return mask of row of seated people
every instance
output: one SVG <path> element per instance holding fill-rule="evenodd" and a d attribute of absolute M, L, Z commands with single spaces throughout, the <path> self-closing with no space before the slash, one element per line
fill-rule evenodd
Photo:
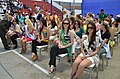
<path fill-rule="evenodd" d="M 100 46 L 98 42 L 98 39 L 97 40 L 95 39 L 96 35 L 96 27 L 94 23 L 91 22 L 87 24 L 87 28 L 86 32 L 87 36 L 88 34 L 87 39 L 84 39 L 86 45 L 82 44 L 84 46 L 81 46 L 82 54 L 77 57 L 74 63 L 73 65 L 73 69 L 74 69 L 76 69 L 72 71 L 71 79 L 73 76 L 73 72 L 76 79 L 78 76 L 76 71 L 80 69 L 74 68 L 74 65 L 75 64 L 76 66 L 75 67 L 79 67 L 77 65 L 80 65 L 80 66 L 82 65 L 78 63 L 82 63 L 83 69 L 77 72 L 79 72 L 85 68 L 85 67 L 90 65 L 91 64 L 98 61 L 95 61 L 98 59 L 96 55 L 99 51 L 99 48 Z M 18 36 L 16 37 L 16 38 L 20 37 L 21 39 L 21 44 L 22 48 L 21 52 L 25 52 L 26 48 L 26 41 L 32 41 L 32 60 L 37 60 L 38 58 L 36 51 L 36 46 L 40 45 L 44 45 L 48 44 L 48 42 L 50 35 L 50 30 L 47 26 L 46 20 L 43 18 L 41 18 L 40 22 L 40 26 L 38 32 L 39 30 L 38 34 L 37 39 L 35 39 L 33 31 L 34 30 L 32 26 L 30 21 L 28 20 L 25 21 L 25 22 L 27 26 L 25 32 L 25 36 L 21 36 L 20 34 L 22 33 L 19 31 L 18 31 L 11 29 L 13 31 L 17 33 Z M 72 31 L 70 27 L 70 22 L 68 18 L 66 18 L 62 23 L 62 27 L 59 33 L 59 37 L 58 44 L 52 47 L 50 53 L 50 59 L 49 64 L 50 68 L 50 72 L 51 74 L 54 70 L 56 66 L 56 56 L 59 54 L 67 53 L 68 51 L 68 56 L 69 56 L 71 48 L 71 47 L 74 43 L 74 41 L 78 41 L 78 42 L 81 40 L 74 39 L 75 35 L 75 32 Z M 101 30 L 103 31 L 100 31 L 102 35 L 101 36 L 102 39 L 99 39 L 102 43 L 101 46 L 107 51 L 104 45 L 105 45 L 107 41 L 108 44 L 108 39 L 110 38 L 110 34 L 107 30 L 108 26 L 107 27 L 107 23 L 103 23 L 101 26 Z M 81 30 L 79 21 L 76 20 L 75 23 L 75 30 L 77 35 L 81 38 L 82 38 L 82 34 L 83 32 Z M 77 34 L 78 30 L 78 26 L 81 32 Z M 110 54 L 108 51 L 107 55 L 110 59 Z M 80 57 L 81 61 L 77 62 Z M 91 56 L 95 56 L 95 58 L 93 57 Z M 16 43 L 17 42 L 13 43 L 16 44 Z M 85 60 L 85 61 L 82 60 L 86 59 Z M 78 64 L 76 65 L 76 62 Z M 15 20 L 14 22 L 16 22 Z M 17 26 L 17 22 L 16 25 Z M 20 30 L 22 29 L 18 29 Z M 15 37 L 13 38 L 15 39 Z M 76 73 L 76 77 L 75 75 Z M 18 30 L 17 28 L 16 29 Z M 80 73 L 79 74 L 80 76 Z"/>
<path fill-rule="evenodd" d="M 52 47 L 50 53 L 50 63 L 49 61 L 50 68 L 50 72 L 53 72 L 55 67 L 56 67 L 56 62 L 55 64 L 56 60 L 56 56 L 59 54 L 62 54 L 67 52 L 70 53 L 70 45 L 71 47 L 74 42 L 74 34 L 72 30 L 70 33 L 72 34 L 65 34 L 64 32 L 66 31 L 64 29 L 66 28 L 67 30 L 68 28 L 65 27 L 69 25 L 69 22 L 64 23 L 64 20 L 62 24 L 63 25 L 62 30 L 60 32 L 60 38 L 61 42 L 58 42 L 59 44 Z M 99 35 L 103 34 L 102 35 L 102 37 L 100 38 L 103 38 L 101 39 L 97 39 L 100 40 L 97 42 L 101 41 L 102 42 L 101 46 L 102 46 L 104 50 L 104 44 L 107 39 L 107 43 L 109 38 L 110 38 L 110 34 L 107 29 L 108 27 L 108 25 L 104 23 L 101 25 L 101 28 L 102 32 L 104 31 L 104 33 L 102 33 Z M 36 45 L 33 41 L 32 44 L 32 52 L 33 50 L 33 46 L 35 50 L 36 50 L 36 46 L 39 44 L 40 45 L 42 45 L 41 42 L 37 42 L 36 40 L 33 40 L 38 43 Z M 37 53 L 35 53 L 38 51 L 35 51 L 34 53 L 33 51 L 33 56 L 32 56 L 34 60 L 34 56 L 36 61 L 37 59 Z M 110 54 L 109 52 L 107 56 L 110 58 Z M 91 51 L 93 50 L 93 48 L 92 46 L 91 49 L 88 50 Z M 92 63 L 93 62 L 97 60 L 98 59 L 92 61 L 91 59 Z M 93 24 L 94 25 L 90 24 L 95 27 L 94 22 Z M 86 55 L 89 57 L 90 56 L 91 58 L 91 55 Z M 92 27 L 88 27 L 91 29 L 92 29 Z M 67 43 L 71 43 L 69 44 L 67 46 Z M 62 41 L 62 45 L 60 44 Z M 105 39 L 103 40 L 105 41 L 101 40 L 103 39 Z M 87 42 L 84 43 L 87 44 Z M 95 45 L 90 45 L 93 46 Z M 72 35 L 73 35 L 72 37 L 71 35 Z M 87 51 L 86 49 L 85 51 Z M 77 22 L 76 23 L 77 25 Z M 88 24 L 89 26 L 89 23 Z M 69 29 L 70 30 L 70 27 Z M 91 33 L 91 30 L 90 31 Z M 96 35 L 96 32 L 95 33 Z M 105 37 L 106 36 L 108 37 Z M 97 51 L 98 53 L 98 50 Z"/>
<path fill-rule="evenodd" d="M 70 53 L 76 54 L 75 52 L 75 48 L 76 46 L 80 46 L 81 47 L 81 51 L 80 55 L 76 56 L 78 57 L 76 59 L 74 55 L 73 58 L 74 59 L 75 59 L 72 67 L 72 71 L 69 79 L 78 79 L 78 76 L 80 76 L 86 67 L 87 67 L 94 63 L 98 63 L 99 61 L 99 51 L 101 55 L 104 52 L 106 52 L 106 56 L 107 58 L 111 58 L 111 57 L 108 40 L 110 39 L 110 35 L 111 36 L 113 40 L 114 34 L 109 34 L 113 32 L 112 29 L 109 33 L 108 28 L 109 22 L 105 21 L 101 24 L 96 24 L 98 23 L 98 19 L 93 19 L 95 20 L 93 24 L 93 22 L 84 23 L 83 20 L 80 19 L 80 16 L 76 16 L 77 20 L 74 21 L 74 19 L 72 16 L 70 19 L 66 18 L 59 24 L 55 24 L 55 21 L 53 20 L 51 21 L 51 25 L 52 25 L 51 29 L 46 26 L 50 23 L 43 18 L 42 18 L 38 20 L 38 28 L 36 28 L 36 24 L 34 23 L 34 19 L 31 19 L 31 21 L 28 19 L 25 20 L 25 24 L 24 22 L 24 18 L 22 15 L 22 13 L 18 13 L 19 16 L 15 15 L 17 18 L 18 16 L 18 24 L 16 19 L 13 20 L 13 23 L 12 21 L 12 17 L 10 17 L 9 21 L 11 25 L 9 30 L 7 33 L 7 39 L 11 39 L 14 45 L 15 45 L 14 48 L 17 48 L 17 43 L 16 38 L 20 38 L 21 49 L 21 53 L 25 53 L 26 51 L 26 42 L 31 41 L 32 41 L 32 51 L 31 59 L 35 62 L 38 58 L 36 47 L 36 46 L 41 45 L 47 45 L 50 39 L 54 41 L 55 37 L 58 36 L 58 39 L 56 39 L 56 45 L 52 46 L 50 51 L 49 72 L 50 73 L 54 72 L 54 71 L 56 67 L 56 56 L 60 54 L 68 53 L 68 56 L 70 56 Z M 51 37 L 50 35 L 50 31 L 55 32 L 51 34 L 53 35 Z M 35 34 L 33 30 L 37 30 L 37 32 Z M 31 15 L 34 17 L 35 17 L 35 15 Z M 116 24 L 113 25 L 116 27 Z M 86 25 L 86 28 L 83 27 Z M 50 17 L 48 15 L 48 17 L 46 19 Z M 85 34 L 85 35 L 82 34 L 86 33 Z M 87 21 L 87 16 L 86 19 Z M 57 25 L 57 30 L 56 28 Z M 35 26 L 35 29 L 34 28 Z"/>
<path fill-rule="evenodd" d="M 71 75 L 70 78 L 71 79 L 74 77 L 76 79 L 81 75 L 85 68 L 90 66 L 91 64 L 95 63 L 99 63 L 99 51 L 101 55 L 103 52 L 107 52 L 107 55 L 105 55 L 109 58 L 111 58 L 110 50 L 109 48 L 108 41 L 110 37 L 110 34 L 108 30 L 107 31 L 108 27 L 108 24 L 105 22 L 104 21 L 101 25 L 101 31 L 100 29 L 97 33 L 96 31 L 96 27 L 94 23 L 93 22 L 89 22 L 87 25 L 87 27 L 86 34 L 81 37 L 83 37 L 82 44 L 81 41 L 82 40 L 77 40 L 78 44 L 81 44 L 81 51 L 82 53 L 79 55 L 78 55 L 73 64 L 72 69 Z M 49 71 L 50 73 L 54 72 L 54 71 L 56 67 L 56 56 L 60 54 L 63 54 L 67 52 L 69 57 L 69 55 L 71 51 L 70 52 L 71 48 L 70 50 L 71 47 L 74 43 L 74 37 L 76 36 L 73 31 L 69 28 L 70 26 L 70 24 L 69 19 L 65 19 L 64 21 L 63 19 L 62 26 L 62 30 L 60 31 L 58 45 L 56 45 L 51 48 L 50 55 L 49 67 L 50 67 Z"/>

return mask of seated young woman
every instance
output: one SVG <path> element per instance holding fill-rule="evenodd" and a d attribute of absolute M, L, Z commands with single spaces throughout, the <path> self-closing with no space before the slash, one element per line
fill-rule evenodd
<path fill-rule="evenodd" d="M 46 20 L 42 17 L 40 20 L 40 25 L 39 29 L 38 33 L 39 31 L 37 39 L 33 40 L 32 41 L 32 54 L 31 59 L 34 61 L 36 61 L 38 58 L 36 47 L 37 46 L 47 45 L 49 40 L 50 34 L 50 30 L 47 26 L 47 24 Z"/>
<path fill-rule="evenodd" d="M 98 55 L 100 48 L 99 38 L 100 37 L 96 36 L 96 27 L 94 23 L 93 22 L 89 22 L 87 25 L 87 27 L 86 34 L 82 36 L 83 41 L 81 46 L 81 50 L 82 54 L 81 52 L 79 56 L 78 54 L 78 56 L 75 60 L 72 66 L 72 71 L 70 76 L 69 79 L 78 79 L 78 77 L 82 74 L 86 67 L 88 67 L 92 64 L 95 63 L 99 63 L 99 55 Z"/>
<path fill-rule="evenodd" d="M 56 45 L 52 46 L 50 53 L 49 69 L 49 73 L 51 73 L 55 70 L 56 64 L 56 56 L 60 54 L 63 54 L 68 53 L 68 55 L 70 55 L 71 47 L 74 41 L 74 35 L 72 31 L 70 29 L 70 20 L 67 18 L 65 18 L 62 23 L 62 28 L 60 32 L 59 37 L 58 45 Z"/>
<path fill-rule="evenodd" d="M 10 34 L 10 38 L 14 45 L 13 49 L 17 48 L 17 40 L 16 39 L 20 37 L 22 35 L 22 31 L 21 31 L 20 27 L 17 22 L 17 19 L 14 19 L 13 22 L 13 27 L 12 25 L 9 29 L 13 32 Z"/>
<path fill-rule="evenodd" d="M 79 47 L 78 40 L 79 42 L 82 37 L 83 32 L 84 34 L 84 30 L 81 25 L 82 25 L 79 20 L 75 20 L 73 28 L 74 30 L 73 29 L 74 35 L 74 44 L 72 45 L 72 49 L 71 53 L 73 54 L 73 61 L 74 61 L 76 56 L 75 49 L 78 45 Z"/>
<path fill-rule="evenodd" d="M 111 58 L 110 48 L 109 45 L 108 40 L 109 42 L 110 36 L 111 36 L 108 28 L 110 28 L 108 26 L 110 25 L 105 21 L 101 24 L 100 28 L 100 32 L 99 36 L 101 45 L 100 54 L 100 58 L 102 54 L 105 53 L 106 53 L 106 57 L 109 58 Z"/>
<path fill-rule="evenodd" d="M 23 37 L 20 39 L 21 48 L 22 46 L 21 53 L 25 53 L 26 51 L 26 42 L 31 41 L 35 39 L 34 32 L 34 25 L 33 27 L 32 23 L 30 19 L 26 19 L 25 22 L 26 24 L 24 28 L 25 30 L 25 36 L 21 36 Z"/>

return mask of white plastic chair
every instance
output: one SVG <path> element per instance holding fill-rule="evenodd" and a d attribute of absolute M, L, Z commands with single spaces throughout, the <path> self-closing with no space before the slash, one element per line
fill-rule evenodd
<path fill-rule="evenodd" d="M 37 49 L 40 51 L 36 53 L 38 54 L 39 58 L 41 55 L 42 49 L 44 48 L 48 48 L 48 45 L 43 45 L 41 46 L 37 46 Z M 47 49 L 47 50 L 48 50 L 49 49 Z"/>
<path fill-rule="evenodd" d="M 59 61 L 59 63 L 63 63 L 65 57 L 67 57 L 68 53 L 64 53 L 66 54 L 59 54 L 57 57 L 57 58 Z M 70 59 L 71 67 L 73 63 L 72 60 L 72 54 L 70 52 Z M 62 70 L 61 71 L 62 73 Z"/>
<path fill-rule="evenodd" d="M 90 67 L 85 68 L 85 71 L 87 71 L 89 76 L 88 75 L 88 79 L 92 79 L 92 74 L 96 69 L 96 78 L 98 78 L 98 64 L 95 64 L 95 63 L 89 66 Z"/>

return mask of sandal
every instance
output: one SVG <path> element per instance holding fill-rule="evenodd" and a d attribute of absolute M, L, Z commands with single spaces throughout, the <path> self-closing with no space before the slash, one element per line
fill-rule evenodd
<path fill-rule="evenodd" d="M 31 58 L 32 59 L 35 54 L 33 52 Z"/>
<path fill-rule="evenodd" d="M 73 78 L 75 75 L 76 74 L 71 74 L 69 78 L 67 79 L 73 79 Z"/>
<path fill-rule="evenodd" d="M 32 52 L 31 60 L 34 61 L 38 60 L 38 56 L 33 53 Z"/>
<path fill-rule="evenodd" d="M 73 79 L 78 79 L 78 77 L 74 77 Z"/>
<path fill-rule="evenodd" d="M 25 50 L 21 50 L 20 54 L 25 53 L 27 51 Z"/>
<path fill-rule="evenodd" d="M 25 50 L 21 50 L 20 54 L 22 54 L 24 51 Z"/>
<path fill-rule="evenodd" d="M 56 69 L 52 64 L 49 70 L 49 74 L 53 73 Z"/>

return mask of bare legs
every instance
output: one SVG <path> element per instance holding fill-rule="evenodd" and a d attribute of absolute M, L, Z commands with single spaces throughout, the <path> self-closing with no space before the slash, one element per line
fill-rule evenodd
<path fill-rule="evenodd" d="M 86 67 L 90 66 L 92 63 L 89 59 L 85 59 L 83 60 L 82 61 L 81 56 L 78 56 L 73 64 L 72 69 L 71 75 L 69 79 L 74 79 L 72 78 L 77 79 L 79 79 L 77 78 L 81 75 L 85 68 Z"/>
<path fill-rule="evenodd" d="M 21 48 L 21 53 L 25 53 L 26 51 L 26 41 L 27 43 L 26 39 L 22 38 L 21 38 L 20 42 L 22 49 Z"/>
<path fill-rule="evenodd" d="M 82 60 L 80 56 L 78 56 L 74 62 L 72 66 L 72 70 L 71 75 L 69 79 L 72 79 L 76 73 L 76 72 L 78 68 L 78 66 Z"/>

